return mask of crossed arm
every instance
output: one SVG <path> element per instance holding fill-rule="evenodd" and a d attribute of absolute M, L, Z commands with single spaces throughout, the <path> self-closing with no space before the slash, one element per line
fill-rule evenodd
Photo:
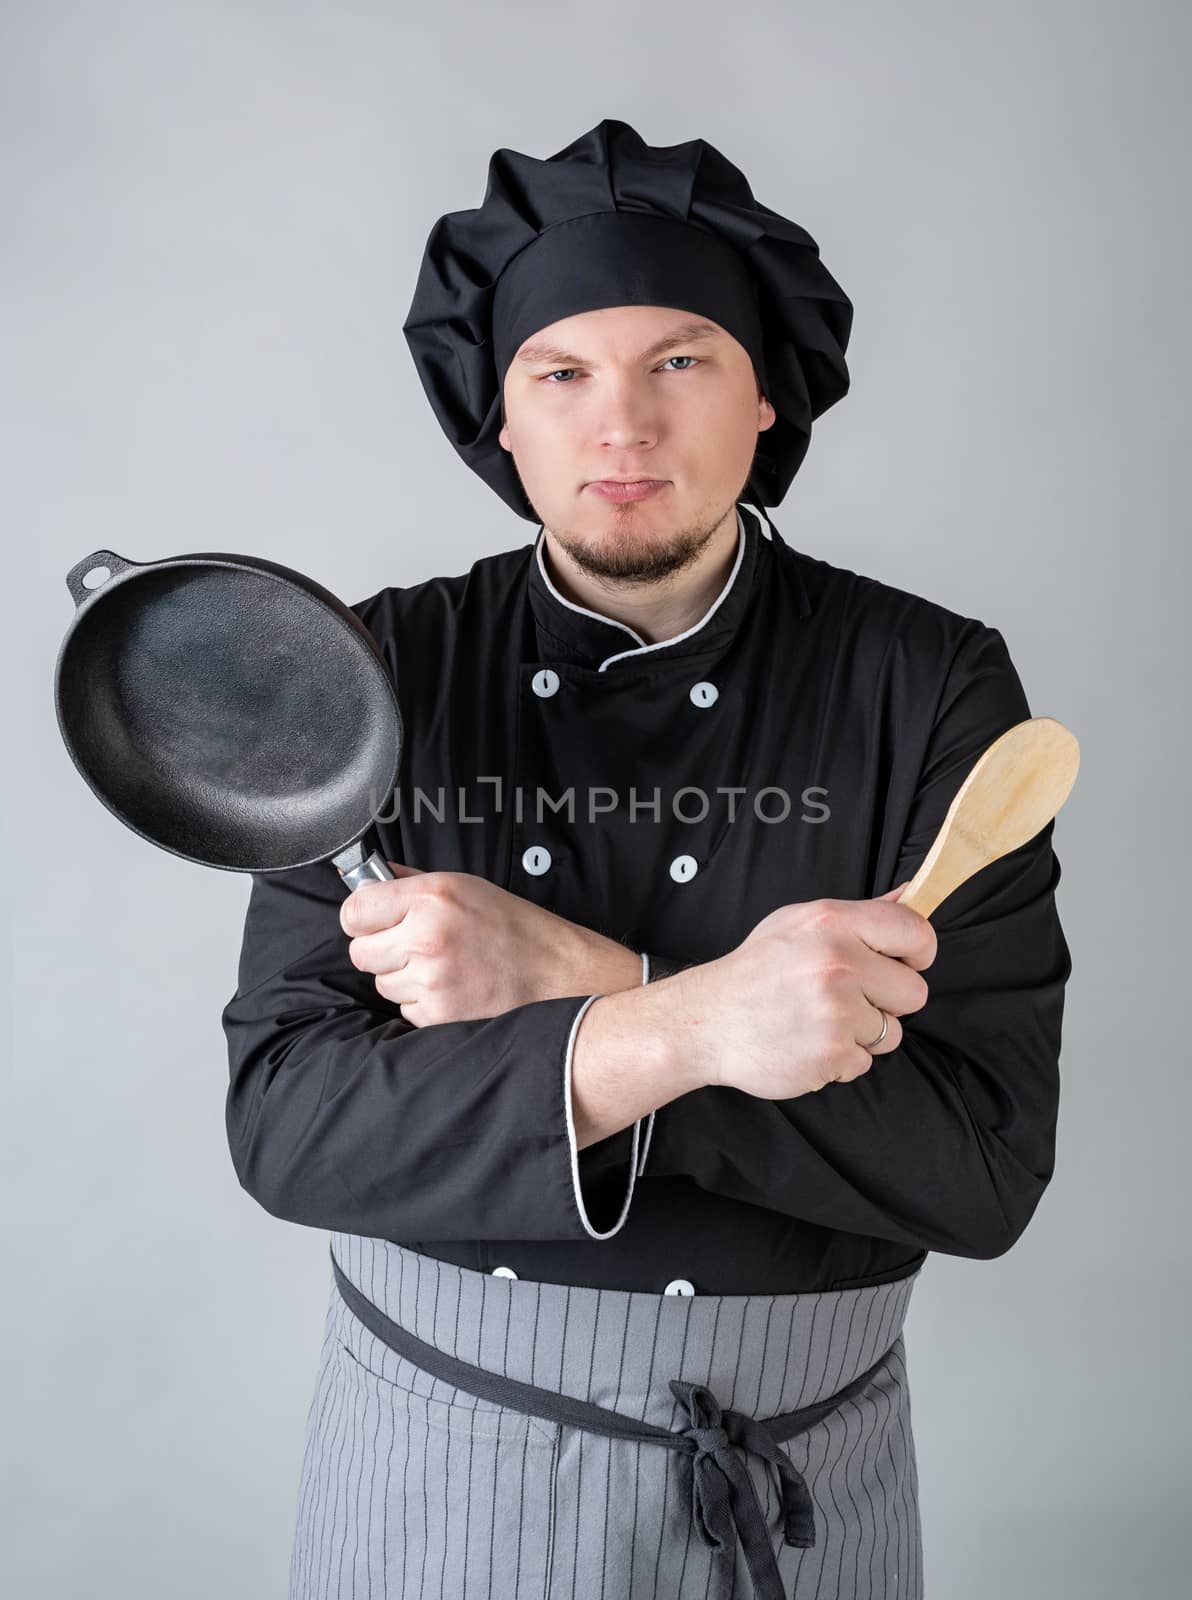
<path fill-rule="evenodd" d="M 928 1005 L 906 1021 L 901 1044 L 863 1077 L 788 1099 L 765 1099 L 689 1075 L 675 1040 L 676 993 L 700 981 L 700 969 L 647 984 L 649 959 L 533 906 L 513 927 L 520 987 L 503 989 L 492 932 L 511 912 L 485 883 L 477 945 L 461 963 L 455 1014 L 441 944 L 420 938 L 383 988 L 351 956 L 351 900 L 364 910 L 375 884 L 350 897 L 327 865 L 253 877 L 236 991 L 222 1013 L 231 1067 L 225 1120 L 239 1182 L 272 1214 L 312 1226 L 393 1238 L 575 1240 L 611 1238 L 625 1223 L 639 1175 L 683 1176 L 702 1188 L 819 1224 L 964 1256 L 989 1257 L 1006 1251 L 1025 1227 L 1053 1171 L 1063 991 L 1071 963 L 1054 904 L 1059 872 L 1049 825 L 1034 840 L 981 873 L 941 908 Z M 993 738 L 1030 712 L 999 634 L 983 629 L 947 694 L 890 884 L 907 880 L 923 858 L 964 775 Z M 608 1227 L 590 1215 L 584 1192 L 591 1178 L 624 1172 L 625 1200 Z"/>

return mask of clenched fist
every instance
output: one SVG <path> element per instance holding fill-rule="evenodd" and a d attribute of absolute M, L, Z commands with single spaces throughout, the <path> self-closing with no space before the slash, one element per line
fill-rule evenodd
<path fill-rule="evenodd" d="M 641 957 L 620 943 L 536 905 L 474 874 L 446 871 L 423 871 L 407 864 L 389 862 L 395 880 L 366 882 L 346 897 L 340 912 L 341 927 L 350 938 L 349 957 L 356 969 L 374 975 L 377 993 L 401 1008 L 403 1016 L 416 1026 L 493 1016 L 534 1000 L 618 991 L 641 983 Z"/>
<path fill-rule="evenodd" d="M 697 1081 L 734 1087 L 763 1099 L 786 1099 L 819 1090 L 830 1082 L 853 1080 L 869 1070 L 875 1056 L 892 1052 L 903 1041 L 900 1017 L 924 1007 L 929 987 L 920 973 L 935 960 L 937 939 L 929 919 L 895 902 L 907 883 L 871 900 L 820 899 L 781 906 L 764 918 L 732 952 L 662 981 L 688 1061 Z M 885 1039 L 867 1049 L 882 1031 L 882 1011 L 890 1018 Z"/>

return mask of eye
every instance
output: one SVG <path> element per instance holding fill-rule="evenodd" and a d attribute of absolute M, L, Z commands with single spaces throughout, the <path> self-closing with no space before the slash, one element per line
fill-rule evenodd
<path fill-rule="evenodd" d="M 565 374 L 574 373 L 580 369 L 556 369 L 552 372 L 545 374 L 540 381 L 549 384 L 552 380 Z M 672 361 L 682 360 L 696 364 L 700 364 L 699 359 L 688 356 L 672 356 L 663 363 L 664 367 Z M 680 370 L 691 370 L 690 366 Z M 555 384 L 552 386 L 569 386 Z"/>

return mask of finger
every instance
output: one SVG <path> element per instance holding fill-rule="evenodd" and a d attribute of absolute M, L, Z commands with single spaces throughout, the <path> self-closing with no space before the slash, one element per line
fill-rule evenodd
<path fill-rule="evenodd" d="M 346 897 L 340 910 L 341 929 L 349 936 L 367 935 L 398 925 L 410 908 L 414 888 L 399 879 L 389 881 L 372 881 L 363 883 Z"/>
<path fill-rule="evenodd" d="M 349 957 L 353 965 L 362 972 L 378 975 L 391 971 L 400 971 L 408 965 L 409 954 L 391 928 L 379 933 L 354 937 L 349 944 Z"/>
<path fill-rule="evenodd" d="M 859 985 L 862 996 L 871 1005 L 899 1017 L 919 1011 L 927 1003 L 930 993 L 930 977 L 921 973 L 909 962 L 874 951 L 862 944 L 858 963 Z M 876 1027 L 868 1037 L 874 1037 L 882 1024 L 879 1016 Z M 864 1037 L 858 1021 L 857 1038 Z"/>
<path fill-rule="evenodd" d="M 854 934 L 872 950 L 904 961 L 916 970 L 922 970 L 930 966 L 937 954 L 937 938 L 930 920 L 907 906 L 902 906 L 888 894 L 875 899 L 842 902 L 849 925 Z"/>
<path fill-rule="evenodd" d="M 858 1045 L 874 1056 L 888 1053 L 899 1046 L 902 1040 L 902 1030 L 898 1015 L 863 994 L 863 1017 L 859 1022 L 854 1036 Z M 885 1023 L 885 1037 L 878 1043 L 878 1038 L 882 1031 Z"/>
<path fill-rule="evenodd" d="M 416 1004 L 420 994 L 420 986 L 408 963 L 402 968 L 383 972 L 375 976 L 374 983 L 377 993 L 390 1002 L 403 1007 Z"/>
<path fill-rule="evenodd" d="M 422 1026 L 419 1003 L 413 999 L 393 1003 L 403 1021 L 407 1021 L 416 1027 Z"/>

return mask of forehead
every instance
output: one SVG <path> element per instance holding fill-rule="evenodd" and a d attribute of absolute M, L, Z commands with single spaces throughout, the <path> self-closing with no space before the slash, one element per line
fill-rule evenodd
<path fill-rule="evenodd" d="M 576 314 L 539 329 L 520 346 L 514 360 L 525 365 L 540 360 L 593 359 L 601 355 L 639 357 L 654 353 L 666 344 L 708 342 L 730 337 L 725 330 L 711 319 L 673 308 L 637 305 L 606 308 Z"/>

